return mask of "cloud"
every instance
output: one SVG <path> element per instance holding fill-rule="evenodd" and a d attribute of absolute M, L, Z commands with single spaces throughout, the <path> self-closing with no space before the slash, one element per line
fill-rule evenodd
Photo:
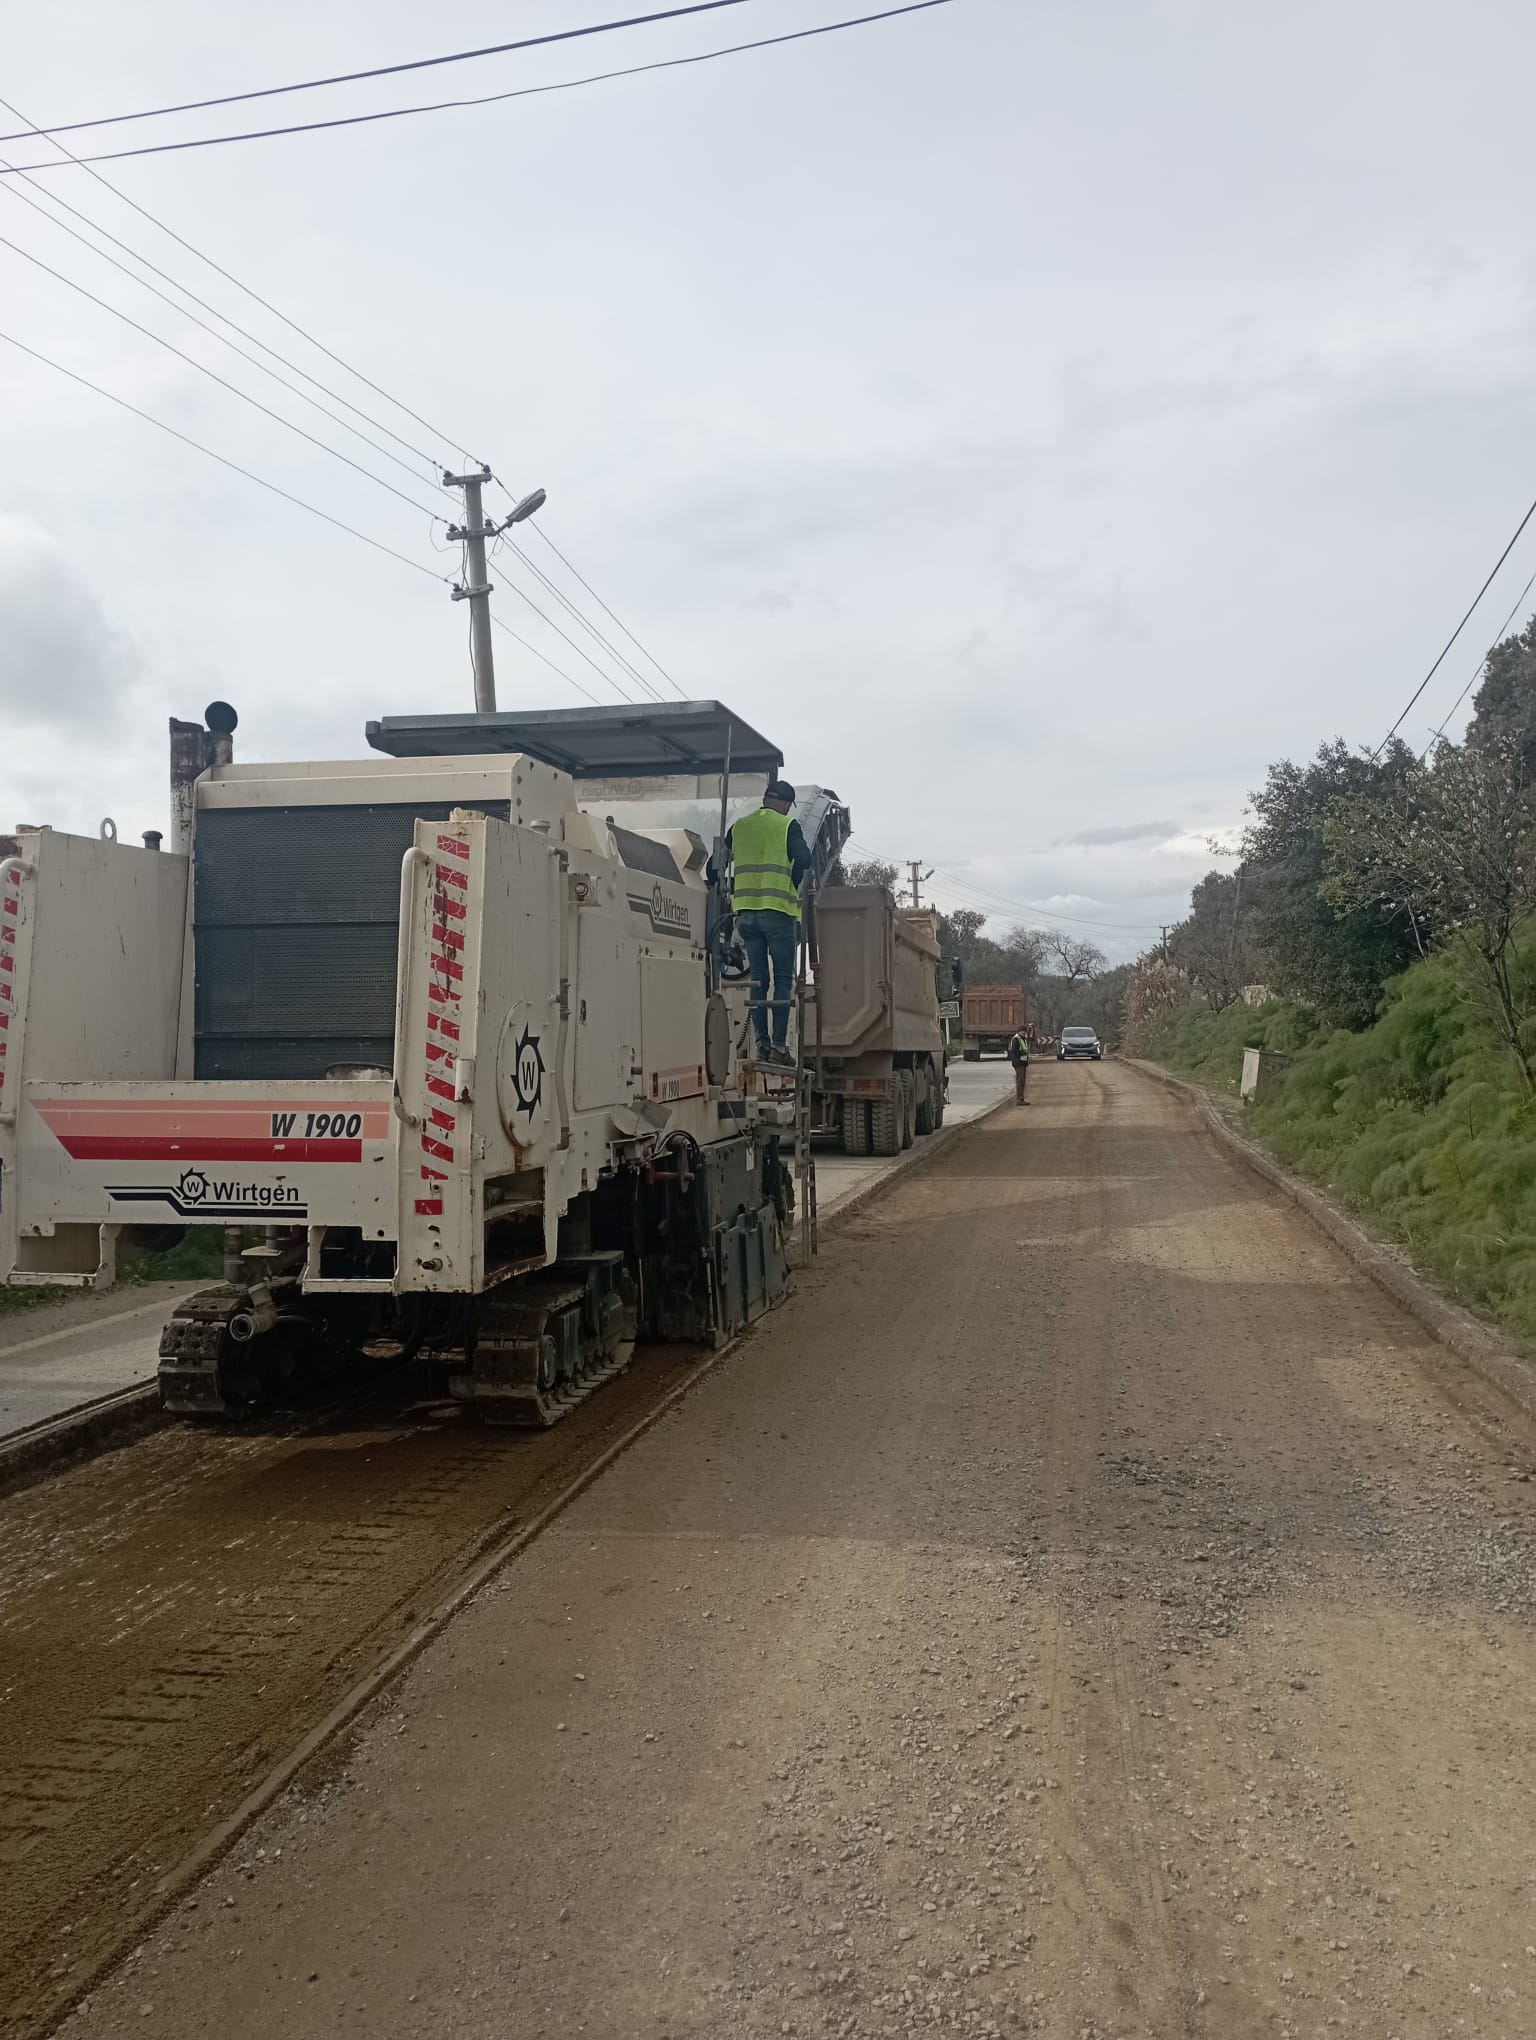
<path fill-rule="evenodd" d="M 132 647 L 111 623 L 86 578 L 47 531 L 24 517 L 0 516 L 0 711 L 10 724 L 38 732 L 73 729 L 98 735 L 121 719 L 126 695 L 139 678 L 139 662 Z"/>
<path fill-rule="evenodd" d="M 1173 821 L 1156 820 L 1118 825 L 1108 825 L 1079 832 L 1057 839 L 1060 847 L 1102 847 L 1130 843 L 1162 843 L 1180 834 L 1179 825 Z"/>

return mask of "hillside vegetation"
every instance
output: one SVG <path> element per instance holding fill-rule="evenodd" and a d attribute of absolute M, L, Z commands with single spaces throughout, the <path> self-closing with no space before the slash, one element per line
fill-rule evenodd
<path fill-rule="evenodd" d="M 1418 1267 L 1445 1290 L 1525 1339 L 1536 1340 L 1536 1109 L 1513 1058 L 1496 1040 L 1483 1007 L 1447 956 L 1416 964 L 1388 985 L 1377 1023 L 1357 1033 L 1331 1027 L 1287 1001 L 1217 1012 L 1190 1004 L 1169 1013 L 1148 1045 L 1154 1059 L 1217 1090 L 1236 1094 L 1245 1044 L 1284 1050 L 1294 1058 L 1284 1082 L 1272 1096 L 1245 1108 L 1244 1125 L 1263 1146 L 1405 1249 Z M 1522 975 L 1536 975 L 1536 927 L 1526 925 L 1513 944 Z"/>

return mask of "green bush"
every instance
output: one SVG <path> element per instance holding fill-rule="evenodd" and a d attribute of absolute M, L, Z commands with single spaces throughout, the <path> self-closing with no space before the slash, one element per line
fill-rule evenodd
<path fill-rule="evenodd" d="M 1319 1023 L 1307 1012 L 1285 1001 L 1273 1000 L 1257 1007 L 1233 1006 L 1217 1015 L 1201 1002 L 1173 1010 L 1155 1036 L 1150 1049 L 1153 1059 L 1210 1087 L 1237 1094 L 1245 1047 L 1254 1046 L 1294 1053 L 1315 1037 Z"/>
<path fill-rule="evenodd" d="M 221 1278 L 223 1262 L 223 1230 L 215 1225 L 187 1228 L 182 1241 L 167 1250 L 151 1253 L 139 1253 L 119 1242 L 118 1276 L 121 1282 L 138 1284 L 169 1280 L 216 1281 Z"/>
<path fill-rule="evenodd" d="M 1449 1293 L 1525 1338 L 1536 1339 L 1536 1107 L 1448 958 L 1419 963 L 1388 986 L 1377 1024 L 1362 1033 L 1328 1029 L 1284 1001 L 1214 1015 L 1191 1006 L 1173 1015 L 1153 1045 L 1156 1060 L 1213 1088 L 1235 1094 L 1245 1045 L 1282 1049 L 1294 1059 L 1281 1084 L 1246 1110 L 1246 1125 L 1266 1148 L 1404 1248 L 1422 1271 Z M 1524 969 L 1536 970 L 1536 930 L 1526 930 L 1520 941 Z"/>

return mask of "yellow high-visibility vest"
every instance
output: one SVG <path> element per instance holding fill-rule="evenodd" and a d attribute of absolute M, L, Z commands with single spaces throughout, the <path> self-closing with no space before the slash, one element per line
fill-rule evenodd
<path fill-rule="evenodd" d="M 734 911 L 777 911 L 799 920 L 800 908 L 787 841 L 792 817 L 765 806 L 735 822 L 731 831 L 732 865 L 732 905 Z"/>

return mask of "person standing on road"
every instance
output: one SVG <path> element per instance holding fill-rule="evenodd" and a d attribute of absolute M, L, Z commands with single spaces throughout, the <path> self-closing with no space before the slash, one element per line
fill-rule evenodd
<path fill-rule="evenodd" d="M 1025 1095 L 1030 1056 L 1030 1047 L 1026 1036 L 1021 1029 L 1014 1033 L 1008 1045 L 1007 1054 L 1015 1076 L 1015 1101 L 1019 1106 L 1027 1102 Z"/>
<path fill-rule="evenodd" d="M 731 900 L 736 929 L 747 955 L 751 977 L 750 1009 L 759 1061 L 788 1067 L 787 1038 L 801 910 L 799 896 L 800 881 L 812 865 L 803 833 L 791 814 L 797 796 L 794 786 L 776 779 L 767 786 L 761 809 L 738 820 L 727 833 L 726 846 L 732 875 Z M 770 1035 L 770 974 L 772 982 Z"/>

